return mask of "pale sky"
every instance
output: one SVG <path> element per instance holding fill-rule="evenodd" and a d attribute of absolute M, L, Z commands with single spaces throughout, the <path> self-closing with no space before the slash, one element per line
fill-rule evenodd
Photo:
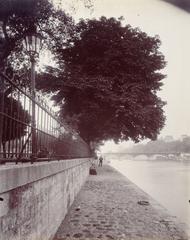
<path fill-rule="evenodd" d="M 98 18 L 102 15 L 108 17 L 118 17 L 122 16 L 126 19 L 122 22 L 128 24 L 134 27 L 138 27 L 150 35 L 159 35 L 162 42 L 162 45 L 160 49 L 165 56 L 166 60 L 168 63 L 164 71 L 167 77 L 164 81 L 164 85 L 159 95 L 164 100 L 168 102 L 165 108 L 165 113 L 167 118 L 166 125 L 162 131 L 160 136 L 172 135 L 176 138 L 180 137 L 182 134 L 186 134 L 190 135 L 190 109 L 189 105 L 190 101 L 190 63 L 189 59 L 190 55 L 190 14 L 174 6 L 159 0 L 94 0 L 94 10 L 92 13 L 81 5 L 74 18 Z M 105 152 L 111 148 L 117 150 L 118 147 L 110 143 L 104 147 Z M 125 146 L 124 142 L 121 146 Z"/>

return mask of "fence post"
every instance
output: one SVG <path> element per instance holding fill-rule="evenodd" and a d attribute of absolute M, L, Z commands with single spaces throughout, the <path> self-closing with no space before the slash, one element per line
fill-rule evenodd
<path fill-rule="evenodd" d="M 34 96 L 36 95 L 35 92 L 36 91 L 35 88 L 35 59 L 33 58 L 31 58 L 31 82 L 32 98 L 32 164 L 34 159 L 35 160 L 37 156 L 37 144 L 36 139 L 37 141 L 36 136 L 36 121 L 35 104 L 36 106 L 35 99 L 36 97 Z"/>
<path fill-rule="evenodd" d="M 0 74 L 0 157 L 1 159 L 2 143 L 3 127 L 3 121 L 4 115 L 3 117 L 4 107 L 4 80 L 2 76 Z M 0 64 L 1 64 L 3 52 L 3 48 L 4 36 L 2 27 L 4 22 L 0 21 Z"/>
<path fill-rule="evenodd" d="M 4 110 L 4 79 L 0 74 L 0 159 L 1 157 L 2 152 L 2 148 L 3 132 L 3 126 L 4 114 L 3 116 Z"/>

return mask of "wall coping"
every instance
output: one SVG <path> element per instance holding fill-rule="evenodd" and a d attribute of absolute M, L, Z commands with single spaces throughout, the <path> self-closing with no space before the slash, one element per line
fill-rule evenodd
<path fill-rule="evenodd" d="M 37 181 L 44 178 L 58 173 L 77 166 L 88 162 L 90 163 L 90 158 L 82 158 L 80 159 L 64 160 L 49 162 L 42 162 L 30 164 L 31 163 L 20 164 L 16 165 L 11 164 L 2 166 L 0 166 L 0 193 L 3 193 L 32 182 Z"/>

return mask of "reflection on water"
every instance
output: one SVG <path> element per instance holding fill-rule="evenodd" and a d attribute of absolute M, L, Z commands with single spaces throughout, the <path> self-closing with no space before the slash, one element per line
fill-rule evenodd
<path fill-rule="evenodd" d="M 171 215 L 177 216 L 180 221 L 186 223 L 190 229 L 190 202 L 189 204 L 190 196 L 190 162 L 172 161 L 143 160 L 117 160 L 113 159 L 110 163 L 115 168 L 146 192 L 155 199 L 162 205 L 167 208 Z"/>

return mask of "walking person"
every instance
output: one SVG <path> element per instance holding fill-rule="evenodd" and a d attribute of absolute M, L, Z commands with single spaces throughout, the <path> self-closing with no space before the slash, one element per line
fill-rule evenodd
<path fill-rule="evenodd" d="M 101 155 L 99 158 L 99 166 L 102 167 L 103 163 L 103 157 Z"/>

